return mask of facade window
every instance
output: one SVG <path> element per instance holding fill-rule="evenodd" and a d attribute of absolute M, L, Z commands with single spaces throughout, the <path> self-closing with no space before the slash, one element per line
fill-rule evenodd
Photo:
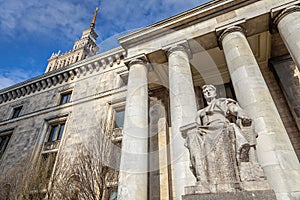
<path fill-rule="evenodd" d="M 121 143 L 123 133 L 123 129 L 125 116 L 125 103 L 126 99 L 125 97 L 121 97 L 123 98 L 115 99 L 109 103 L 111 106 L 111 115 L 110 126 L 112 131 L 111 134 L 111 138 L 112 142 L 118 145 L 122 144 Z"/>
<path fill-rule="evenodd" d="M 61 140 L 64 130 L 65 126 L 65 122 L 57 124 L 54 125 L 51 125 L 50 130 L 48 141 L 48 142 L 52 142 L 56 141 Z"/>
<path fill-rule="evenodd" d="M 122 139 L 124 122 L 125 110 L 123 109 L 117 109 L 119 110 L 114 110 L 114 123 L 112 135 L 112 142 L 117 143 L 119 146 Z"/>
<path fill-rule="evenodd" d="M 114 128 L 122 128 L 124 124 L 124 122 L 125 110 L 123 109 L 121 110 L 116 110 L 115 113 L 115 119 Z"/>
<path fill-rule="evenodd" d="M 61 94 L 60 105 L 62 105 L 70 102 L 71 98 L 72 92 L 69 92 Z"/>
<path fill-rule="evenodd" d="M 42 153 L 40 167 L 43 170 L 44 174 L 43 172 L 44 185 L 47 185 L 49 182 L 50 178 L 51 178 L 54 167 L 57 154 L 57 152 L 53 152 L 49 153 Z"/>
<path fill-rule="evenodd" d="M 12 133 L 12 131 L 8 131 L 0 133 L 0 159 L 1 159 L 7 147 L 11 137 Z"/>
<path fill-rule="evenodd" d="M 117 83 L 118 87 L 122 87 L 127 85 L 128 83 L 128 72 L 127 71 L 125 72 L 120 73 L 118 78 L 119 80 L 118 81 L 118 85 Z"/>
<path fill-rule="evenodd" d="M 117 188 L 111 188 L 113 189 L 109 189 L 108 194 L 109 192 L 109 200 L 116 200 L 117 198 L 117 192 L 118 194 Z"/>
<path fill-rule="evenodd" d="M 16 107 L 13 109 L 13 113 L 11 118 L 13 119 L 14 118 L 20 117 L 19 116 L 22 109 L 22 106 L 18 106 L 20 107 Z"/>

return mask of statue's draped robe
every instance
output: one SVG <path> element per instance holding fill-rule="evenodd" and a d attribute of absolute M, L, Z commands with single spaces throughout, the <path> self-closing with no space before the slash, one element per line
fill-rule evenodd
<path fill-rule="evenodd" d="M 186 138 L 186 147 L 190 150 L 191 164 L 191 169 L 197 179 L 199 184 L 222 184 L 239 182 L 238 161 L 240 152 L 244 150 L 248 150 L 249 145 L 242 132 L 238 126 L 229 119 L 236 116 L 231 115 L 229 107 L 232 106 L 236 106 L 239 108 L 238 104 L 232 99 L 220 98 L 212 101 L 211 104 L 198 112 L 199 117 L 197 121 L 199 123 L 198 130 L 188 134 Z"/>

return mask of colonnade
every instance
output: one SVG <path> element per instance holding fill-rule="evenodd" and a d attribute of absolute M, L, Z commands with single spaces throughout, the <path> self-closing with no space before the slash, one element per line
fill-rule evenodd
<path fill-rule="evenodd" d="M 295 199 L 300 198 L 300 166 L 297 158 L 269 90 L 262 75 L 258 64 L 246 38 L 243 28 L 237 25 L 225 29 L 219 37 L 237 99 L 240 104 L 249 114 L 254 121 L 255 131 L 259 134 L 257 147 L 258 159 L 272 188 L 275 192 L 278 199 Z M 118 195 L 118 199 L 134 200 L 147 199 L 147 186 L 148 114 L 148 97 L 147 72 L 150 65 L 143 54 L 134 58 L 129 64 L 129 75 L 125 114 L 125 119 L 123 135 Z M 171 140 L 173 172 L 175 197 L 179 200 L 184 193 L 184 187 L 194 185 L 195 179 L 189 169 L 189 156 L 188 151 L 184 146 L 184 140 L 181 136 L 179 128 L 184 125 L 194 122 L 196 114 L 196 106 L 194 90 L 189 60 L 189 51 L 184 42 L 165 49 L 168 59 L 171 122 L 172 128 Z M 281 12 L 274 21 L 283 40 L 296 64 L 300 67 L 300 8 L 295 6 Z"/>

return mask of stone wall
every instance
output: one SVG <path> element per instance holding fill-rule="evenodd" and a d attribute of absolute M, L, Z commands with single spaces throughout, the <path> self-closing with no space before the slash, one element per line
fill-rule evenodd
<path fill-rule="evenodd" d="M 260 67 L 265 80 L 267 84 L 273 99 L 280 115 L 288 134 L 299 160 L 300 160 L 300 134 L 295 121 L 289 108 L 288 104 L 276 78 L 275 79 L 274 73 L 269 66 L 268 63 L 260 63 Z"/>
<path fill-rule="evenodd" d="M 0 173 L 13 168 L 18 164 L 23 165 L 29 163 L 23 161 L 33 158 L 40 153 L 43 142 L 47 140 L 47 133 L 49 125 L 48 120 L 56 118 L 63 115 L 67 116 L 66 124 L 60 146 L 63 147 L 63 153 L 72 156 L 77 144 L 82 143 L 88 145 L 88 141 L 101 131 L 111 135 L 112 122 L 110 121 L 112 117 L 111 112 L 112 108 L 109 102 L 119 99 L 125 99 L 126 91 L 126 86 L 119 87 L 119 85 L 117 72 L 128 69 L 123 65 L 115 65 L 99 72 L 76 78 L 69 82 L 64 82 L 53 87 L 45 89 L 23 97 L 0 104 L 0 132 L 13 128 L 13 133 L 5 152 L 0 162 Z M 71 102 L 63 105 L 59 105 L 60 98 L 60 94 L 67 90 L 72 90 Z M 23 105 L 22 110 L 19 117 L 14 119 L 9 119 L 15 105 Z"/>

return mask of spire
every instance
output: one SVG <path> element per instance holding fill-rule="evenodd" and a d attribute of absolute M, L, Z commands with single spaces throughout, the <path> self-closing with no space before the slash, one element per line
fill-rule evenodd
<path fill-rule="evenodd" d="M 93 16 L 92 20 L 90 24 L 90 28 L 94 28 L 95 26 L 96 19 L 98 10 L 98 8 L 97 6 Z"/>

